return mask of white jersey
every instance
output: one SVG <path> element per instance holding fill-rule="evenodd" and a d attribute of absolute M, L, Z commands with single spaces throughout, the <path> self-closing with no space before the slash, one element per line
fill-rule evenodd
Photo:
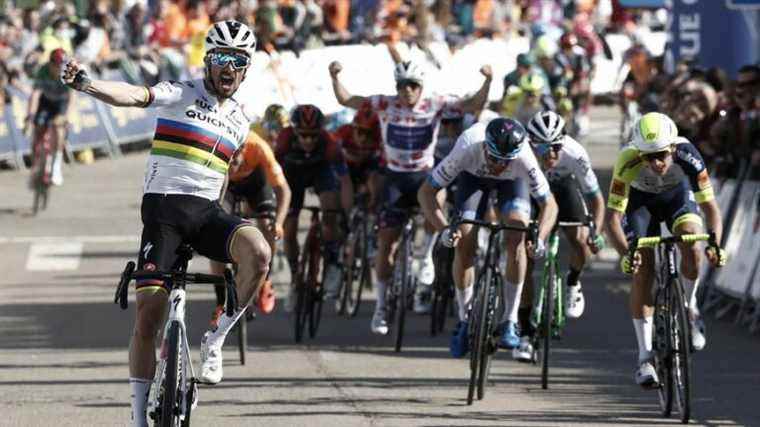
<path fill-rule="evenodd" d="M 482 123 L 476 123 L 461 135 L 452 151 L 433 171 L 430 176 L 433 185 L 439 188 L 446 187 L 463 171 L 480 178 L 487 178 L 501 180 L 515 180 L 520 179 L 527 183 L 531 196 L 538 200 L 545 200 L 550 193 L 548 181 L 541 171 L 537 160 L 526 140 L 515 159 L 511 160 L 507 165 L 494 170 L 486 163 L 485 154 L 485 137 L 486 125 Z"/>
<path fill-rule="evenodd" d="M 433 167 L 435 146 L 440 125 L 441 112 L 445 108 L 457 108 L 460 100 L 454 97 L 435 96 L 426 98 L 421 98 L 413 108 L 407 108 L 402 105 L 397 96 L 376 95 L 368 98 L 373 109 L 377 114 L 380 122 L 384 153 L 388 168 L 393 171 L 400 172 L 414 172 L 427 170 Z"/>
<path fill-rule="evenodd" d="M 589 156 L 583 146 L 571 137 L 565 134 L 557 164 L 553 167 L 543 171 L 550 183 L 556 182 L 566 179 L 575 179 L 578 183 L 584 195 L 589 196 L 595 195 L 599 190 L 599 186 L 596 175 L 591 167 Z"/>
<path fill-rule="evenodd" d="M 193 195 L 211 200 L 219 199 L 229 162 L 237 148 L 245 141 L 253 115 L 234 98 L 229 98 L 220 106 L 216 98 L 207 92 L 202 79 L 181 82 L 163 81 L 150 88 L 148 106 L 158 108 L 156 130 L 147 164 L 144 186 L 144 193 Z"/>

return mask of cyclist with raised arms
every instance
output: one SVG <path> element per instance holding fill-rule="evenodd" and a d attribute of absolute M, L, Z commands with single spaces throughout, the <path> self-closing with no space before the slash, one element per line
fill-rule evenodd
<path fill-rule="evenodd" d="M 510 118 L 496 118 L 487 124 L 477 123 L 465 131 L 458 140 L 453 150 L 433 171 L 419 190 L 418 197 L 426 217 L 441 234 L 440 240 L 445 246 L 456 247 L 453 268 L 453 274 L 459 311 L 459 321 L 450 341 L 450 350 L 453 357 L 463 357 L 469 350 L 467 311 L 472 299 L 477 242 L 477 230 L 469 225 L 461 225 L 454 231 L 450 229 L 437 194 L 456 178 L 455 207 L 463 219 L 483 219 L 492 192 L 496 192 L 496 209 L 502 222 L 515 226 L 528 226 L 531 214 L 530 196 L 534 198 L 539 205 L 537 242 L 525 244 L 524 232 L 507 231 L 505 235 L 507 259 L 505 285 L 503 289 L 504 311 L 499 328 L 499 346 L 512 349 L 521 343 L 517 333 L 517 317 L 526 270 L 526 248 L 531 257 L 540 258 L 545 252 L 545 242 L 557 217 L 557 206 L 545 178 L 533 153 L 528 146 L 526 129 L 517 121 Z"/>
<path fill-rule="evenodd" d="M 214 385 L 222 380 L 222 346 L 226 336 L 266 277 L 271 255 L 270 248 L 261 232 L 251 224 L 224 212 L 217 203 L 225 182 L 229 161 L 233 153 L 245 140 L 253 115 L 235 94 L 247 71 L 257 43 L 253 31 L 241 22 L 229 20 L 215 23 L 208 31 L 205 41 L 205 78 L 186 81 L 165 81 L 151 87 L 135 86 L 123 82 L 92 80 L 75 60 L 68 61 L 62 69 L 61 78 L 63 82 L 108 104 L 126 107 L 155 107 L 158 111 L 156 130 L 147 164 L 141 210 L 143 229 L 137 270 L 170 270 L 177 258 L 176 249 L 185 241 L 201 254 L 221 262 L 235 262 L 238 266 L 236 281 L 240 304 L 232 316 L 222 315 L 217 328 L 206 332 L 202 338 L 200 380 Z M 140 426 L 146 426 L 146 404 L 155 368 L 155 338 L 166 311 L 168 291 L 160 281 L 150 280 L 137 283 L 137 313 L 129 354 L 133 423 Z"/>
<path fill-rule="evenodd" d="M 291 193 L 282 169 L 277 161 L 269 144 L 254 131 L 250 131 L 246 141 L 235 153 L 230 161 L 228 190 L 222 202 L 223 208 L 228 212 L 233 212 L 234 204 L 239 202 L 242 207 L 242 217 L 247 218 L 253 217 L 257 226 L 261 230 L 271 249 L 272 254 L 276 253 L 276 242 L 283 237 L 283 226 L 290 202 Z M 270 279 L 266 279 L 258 294 L 257 305 L 260 311 L 266 314 L 271 313 L 275 305 L 275 294 Z M 224 309 L 224 285 L 216 285 L 217 306 L 212 317 L 212 324 L 216 324 Z M 220 275 L 224 273 L 225 264 L 211 260 L 211 272 Z"/>
<path fill-rule="evenodd" d="M 378 248 L 375 261 L 377 302 L 371 324 L 371 332 L 384 335 L 388 332 L 385 305 L 386 288 L 392 274 L 392 256 L 409 209 L 418 203 L 414 196 L 433 165 L 433 155 L 439 129 L 442 109 L 456 105 L 466 112 L 475 112 L 480 110 L 486 101 L 492 78 L 491 66 L 485 65 L 479 70 L 485 79 L 481 87 L 472 97 L 464 99 L 440 96 L 422 96 L 424 73 L 419 63 L 400 61 L 395 64 L 394 77 L 396 82 L 397 96 L 376 95 L 366 97 L 350 94 L 340 82 L 337 76 L 343 68 L 339 62 L 332 62 L 329 66 L 335 96 L 341 105 L 357 109 L 367 102 L 378 115 L 382 134 L 385 159 L 387 163 L 386 178 L 379 215 Z"/>
<path fill-rule="evenodd" d="M 349 212 L 353 202 L 353 188 L 339 144 L 324 127 L 325 117 L 319 108 L 310 104 L 296 106 L 291 115 L 291 127 L 285 128 L 279 135 L 275 148 L 275 155 L 282 166 L 292 193 L 288 214 L 284 228 L 284 246 L 292 277 L 295 277 L 298 267 L 299 246 L 297 238 L 298 224 L 298 215 L 303 206 L 306 187 L 313 187 L 319 198 L 320 207 L 323 211 L 322 220 L 324 272 L 324 288 L 328 297 L 336 296 L 340 283 L 340 269 L 338 265 L 340 245 L 337 211 L 342 207 L 345 212 Z M 286 308 L 289 312 L 295 304 L 295 289 L 292 282 Z"/>
<path fill-rule="evenodd" d="M 528 123 L 527 130 L 531 146 L 549 183 L 551 191 L 559 208 L 558 221 L 581 222 L 586 220 L 587 202 L 596 228 L 602 230 L 604 217 L 604 200 L 598 184 L 597 178 L 591 166 L 588 154 L 581 144 L 565 133 L 565 120 L 553 111 L 544 111 L 536 114 Z M 601 233 L 597 233 L 592 243 L 588 243 L 589 231 L 587 227 L 574 227 L 562 229 L 570 245 L 569 269 L 565 282 L 567 287 L 566 296 L 567 317 L 578 318 L 584 313 L 585 301 L 579 279 L 592 253 L 596 253 L 604 247 L 604 239 Z M 521 327 L 521 346 L 513 351 L 514 358 L 521 361 L 532 361 L 532 355 L 530 314 L 532 309 L 531 298 L 523 298 L 518 316 Z M 531 278 L 534 264 L 529 261 L 525 296 L 533 294 L 533 282 Z"/>
<path fill-rule="evenodd" d="M 659 382 L 652 360 L 653 295 L 651 289 L 655 273 L 655 258 L 653 249 L 640 250 L 632 260 L 628 254 L 629 242 L 640 237 L 660 235 L 660 225 L 663 221 L 674 235 L 701 233 L 702 221 L 697 208 L 704 213 L 708 230 L 714 233 L 719 243 L 722 233 L 722 221 L 720 211 L 715 200 L 712 185 L 702 157 L 696 148 L 687 140 L 679 136 L 675 123 L 663 113 L 652 112 L 644 115 L 635 123 L 631 143 L 621 151 L 615 164 L 607 206 L 606 221 L 611 242 L 622 258 L 620 267 L 625 274 L 633 274 L 633 284 L 630 296 L 630 305 L 638 346 L 638 369 L 635 375 L 636 382 L 645 387 L 657 386 Z M 706 344 L 704 325 L 700 317 L 696 300 L 696 293 L 701 261 L 699 245 L 691 243 L 680 243 L 681 266 L 680 271 L 685 297 L 688 303 L 692 346 L 695 350 L 702 350 Z M 712 265 L 721 266 L 726 262 L 725 251 L 718 247 L 707 250 L 707 258 Z"/>

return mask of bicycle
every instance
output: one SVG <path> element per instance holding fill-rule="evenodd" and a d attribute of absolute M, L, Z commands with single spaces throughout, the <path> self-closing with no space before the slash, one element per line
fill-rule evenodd
<path fill-rule="evenodd" d="M 185 323 L 186 285 L 190 283 L 223 284 L 226 289 L 226 314 L 232 317 L 238 300 L 234 280 L 230 270 L 225 270 L 225 275 L 221 276 L 187 272 L 187 267 L 192 255 L 192 248 L 188 245 L 184 244 L 177 249 L 178 258 L 170 271 L 153 271 L 135 272 L 135 262 L 129 261 L 123 271 L 115 294 L 114 303 L 119 305 L 124 311 L 128 307 L 128 284 L 133 280 L 158 279 L 164 281 L 171 290 L 168 296 L 169 310 L 163 334 L 160 357 L 151 389 L 147 413 L 157 427 L 189 426 L 191 413 L 197 404 L 199 380 L 195 376 L 195 372 L 192 365 Z"/>
<path fill-rule="evenodd" d="M 55 153 L 55 142 L 56 136 L 55 127 L 49 122 L 43 125 L 33 144 L 32 165 L 32 173 L 31 182 L 34 193 L 32 213 L 34 216 L 41 210 L 46 209 L 49 201 L 49 189 L 52 185 L 53 164 Z"/>
<path fill-rule="evenodd" d="M 369 287 L 371 283 L 371 260 L 369 256 L 369 229 L 370 229 L 367 206 L 369 194 L 362 193 L 357 196 L 356 203 L 351 215 L 346 239 L 347 243 L 344 248 L 342 264 L 343 268 L 342 283 L 336 302 L 336 312 L 352 318 L 358 314 L 363 289 Z"/>
<path fill-rule="evenodd" d="M 654 363 L 660 382 L 657 388 L 663 417 L 670 417 L 673 406 L 673 395 L 676 394 L 676 400 L 682 423 L 688 423 L 691 410 L 691 363 L 691 349 L 690 332 L 691 325 L 688 319 L 686 309 L 688 301 L 684 297 L 683 287 L 680 281 L 676 262 L 675 243 L 691 243 L 707 241 L 708 247 L 718 247 L 714 234 L 685 234 L 679 236 L 638 238 L 631 247 L 628 256 L 632 257 L 639 248 L 650 248 L 657 249 L 660 260 L 660 267 L 655 277 L 656 286 L 653 321 L 653 345 Z"/>
<path fill-rule="evenodd" d="M 304 331 L 307 324 L 310 339 L 315 337 L 321 322 L 324 291 L 323 285 L 324 277 L 319 280 L 322 257 L 322 230 L 320 216 L 321 208 L 313 206 L 307 206 L 302 208 L 311 212 L 310 225 L 301 251 L 297 273 L 295 279 L 295 287 L 297 295 L 296 304 L 294 308 L 295 320 L 294 330 L 295 334 L 295 341 L 299 344 L 302 340 Z M 337 209 L 323 211 L 325 213 L 342 213 Z"/>
<path fill-rule="evenodd" d="M 411 209 L 402 229 L 400 242 L 395 254 L 392 279 L 392 284 L 387 289 L 386 302 L 388 323 L 395 325 L 394 332 L 394 352 L 400 352 L 403 342 L 406 311 L 411 309 L 413 302 L 413 297 L 417 279 L 412 273 L 413 243 L 417 225 L 414 217 L 418 213 L 417 209 Z"/>
<path fill-rule="evenodd" d="M 455 307 L 454 300 L 455 294 L 452 269 L 452 265 L 454 260 L 454 249 L 445 247 L 438 242 L 435 247 L 435 252 L 433 258 L 435 262 L 435 279 L 432 286 L 432 300 L 430 332 L 433 337 L 442 332 L 445 327 L 446 318 L 451 315 Z"/>
<path fill-rule="evenodd" d="M 485 387 L 490 371 L 491 359 L 497 348 L 496 317 L 501 309 L 502 301 L 503 278 L 499 266 L 501 248 L 497 242 L 499 234 L 505 230 L 509 230 L 527 233 L 531 241 L 535 241 L 538 231 L 537 223 L 531 222 L 528 227 L 506 225 L 476 220 L 460 219 L 451 226 L 455 228 L 462 224 L 469 224 L 489 229 L 489 237 L 483 266 L 478 273 L 475 285 L 474 297 L 470 311 L 470 319 L 468 332 L 470 345 L 470 377 L 467 398 L 467 404 L 472 405 L 476 392 L 478 400 L 482 400 L 485 395 Z"/>
<path fill-rule="evenodd" d="M 557 222 L 552 229 L 548 242 L 542 275 L 531 317 L 531 323 L 536 331 L 532 336 L 533 355 L 532 359 L 534 364 L 541 358 L 542 372 L 541 379 L 542 389 L 548 389 L 549 364 L 551 343 L 552 339 L 559 339 L 566 322 L 566 311 L 562 278 L 559 272 L 559 235 L 558 230 L 562 228 L 579 227 L 589 227 L 588 243 L 592 243 L 596 235 L 595 224 L 591 215 L 587 215 L 585 221 L 573 222 Z"/>

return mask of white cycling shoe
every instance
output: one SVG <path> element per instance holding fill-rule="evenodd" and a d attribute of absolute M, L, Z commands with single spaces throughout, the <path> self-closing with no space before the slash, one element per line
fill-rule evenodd
<path fill-rule="evenodd" d="M 216 343 L 209 343 L 209 337 L 212 331 L 207 331 L 202 338 L 201 343 L 201 367 L 199 379 L 202 383 L 213 384 L 217 384 L 222 380 L 223 374 L 223 370 L 222 366 L 223 362 L 222 349 L 223 341 Z"/>
<path fill-rule="evenodd" d="M 331 263 L 326 266 L 324 278 L 325 299 L 336 299 L 340 290 L 341 280 L 341 271 L 339 266 Z"/>
<path fill-rule="evenodd" d="M 381 308 L 382 309 L 376 309 L 373 315 L 371 322 L 371 329 L 372 333 L 382 335 L 387 335 L 388 331 L 388 326 L 386 320 L 386 314 L 385 309 Z"/>
<path fill-rule="evenodd" d="M 526 336 L 520 337 L 520 345 L 512 350 L 512 355 L 513 359 L 519 361 L 519 362 L 530 363 L 533 361 L 533 349 L 530 337 Z"/>
<path fill-rule="evenodd" d="M 653 388 L 659 386 L 659 379 L 657 375 L 656 370 L 651 361 L 647 360 L 648 361 L 641 362 L 636 372 L 635 377 L 636 383 L 641 386 L 647 388 Z"/>
<path fill-rule="evenodd" d="M 580 282 L 578 282 L 576 286 L 568 286 L 566 293 L 566 311 L 567 317 L 575 319 L 581 317 L 585 309 L 585 299 L 582 291 Z"/>
<path fill-rule="evenodd" d="M 692 347 L 695 351 L 699 351 L 703 350 L 706 345 L 705 325 L 700 315 L 692 312 L 689 316 L 691 326 L 690 330 L 691 334 L 691 343 Z"/>
<path fill-rule="evenodd" d="M 418 274 L 418 280 L 420 284 L 425 285 L 432 285 L 435 279 L 435 270 L 434 263 L 432 257 L 426 257 L 421 260 L 419 269 Z"/>

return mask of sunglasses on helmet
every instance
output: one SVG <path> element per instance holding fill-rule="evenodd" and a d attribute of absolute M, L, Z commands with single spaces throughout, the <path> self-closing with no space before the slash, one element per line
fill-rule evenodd
<path fill-rule="evenodd" d="M 242 53 L 224 52 L 214 52 L 208 54 L 207 57 L 210 64 L 219 67 L 225 67 L 231 63 L 233 68 L 237 70 L 247 67 L 250 63 L 250 57 Z"/>

